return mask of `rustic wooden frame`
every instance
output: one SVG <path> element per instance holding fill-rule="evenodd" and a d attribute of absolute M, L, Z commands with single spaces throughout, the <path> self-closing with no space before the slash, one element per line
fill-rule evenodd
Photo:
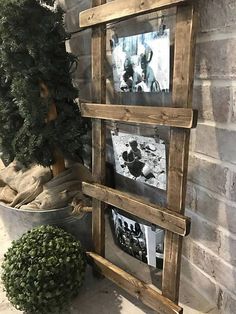
<path fill-rule="evenodd" d="M 182 240 L 190 231 L 190 220 L 184 216 L 190 129 L 196 126 L 197 116 L 191 105 L 193 82 L 196 22 L 195 4 L 189 0 L 128 0 L 115 0 L 108 3 L 104 0 L 93 0 L 91 9 L 80 13 L 80 27 L 92 27 L 92 60 L 93 104 L 81 104 L 82 115 L 93 118 L 93 163 L 92 169 L 95 184 L 83 183 L 83 192 L 93 198 L 93 229 L 94 253 L 87 252 L 88 257 L 101 273 L 160 314 L 166 314 L 183 313 L 182 308 L 178 306 Z M 134 106 L 106 105 L 106 85 L 104 64 L 106 49 L 106 37 L 104 25 L 109 22 L 166 8 L 177 5 L 177 14 L 175 43 L 172 108 Z M 159 125 L 167 125 L 171 127 L 168 179 L 167 208 L 162 208 L 155 204 L 151 204 L 140 198 L 104 186 L 105 180 L 105 153 L 106 149 L 105 126 L 105 119 L 129 122 Z M 119 207 L 128 212 L 148 221 L 153 221 L 166 230 L 165 237 L 165 246 L 162 288 L 162 295 L 155 289 L 122 270 L 105 259 L 105 226 L 104 207 L 106 203 Z"/>

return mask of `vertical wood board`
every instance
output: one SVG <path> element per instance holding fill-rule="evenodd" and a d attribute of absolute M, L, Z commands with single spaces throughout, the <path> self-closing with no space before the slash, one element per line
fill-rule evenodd
<path fill-rule="evenodd" d="M 190 3 L 189 5 L 177 9 L 177 19 L 175 45 L 174 67 L 173 88 L 173 107 L 179 107 L 183 104 L 190 108 L 192 105 L 192 95 L 194 71 L 194 60 L 195 44 L 197 13 L 196 15 L 195 5 Z M 168 187 L 167 200 L 168 206 L 177 212 L 184 213 L 186 190 L 190 131 L 181 129 L 171 128 L 169 160 Z M 163 295 L 178 304 L 179 296 L 180 269 L 181 265 L 182 238 L 166 230 L 164 248 L 165 246 L 162 288 Z"/>
<path fill-rule="evenodd" d="M 104 63 L 106 52 L 106 41 L 104 27 L 98 26 L 93 28 L 92 33 L 92 45 L 91 49 L 92 67 L 92 81 L 93 101 L 96 103 L 104 103 L 106 99 L 106 88 Z M 105 122 L 100 120 L 92 120 L 92 171 L 94 179 L 97 183 L 103 184 L 105 180 L 105 145 L 106 141 L 105 130 Z M 93 234 L 93 240 L 95 252 L 103 256 L 105 255 L 105 229 L 104 208 L 103 203 L 93 198 L 92 232 Z M 104 4 L 107 0 L 92 0 L 92 6 L 95 7 Z"/>

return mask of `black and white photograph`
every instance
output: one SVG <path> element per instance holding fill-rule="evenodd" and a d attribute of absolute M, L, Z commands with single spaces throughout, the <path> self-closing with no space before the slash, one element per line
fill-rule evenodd
<path fill-rule="evenodd" d="M 115 35 L 111 40 L 113 76 L 115 92 L 147 92 L 168 93 L 170 86 L 170 33 L 169 29 L 165 29 L 163 32 L 152 32 L 126 37 L 119 38 Z"/>
<path fill-rule="evenodd" d="M 120 213 L 118 209 L 113 207 L 111 210 L 112 226 L 113 233 L 115 237 L 117 245 L 124 251 L 130 255 L 151 266 L 157 267 L 157 263 L 160 265 L 159 261 L 163 261 L 163 254 L 164 232 L 162 229 L 157 228 L 154 226 L 149 226 L 136 221 L 132 219 L 128 218 Z"/>
<path fill-rule="evenodd" d="M 150 137 L 143 136 L 111 131 L 111 132 L 115 161 L 115 171 L 119 174 L 129 178 L 157 188 L 162 190 L 166 190 L 166 148 L 163 140 Z"/>

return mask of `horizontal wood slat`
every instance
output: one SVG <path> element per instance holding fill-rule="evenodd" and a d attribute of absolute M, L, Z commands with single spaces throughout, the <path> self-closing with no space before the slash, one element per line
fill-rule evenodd
<path fill-rule="evenodd" d="M 171 211 L 171 210 L 163 208 L 153 204 L 145 202 L 140 198 L 134 196 L 99 184 L 92 184 L 83 182 L 82 187 L 83 193 L 89 196 L 108 204 L 112 205 L 121 209 L 140 218 L 157 225 L 165 229 L 173 232 L 181 236 L 185 236 L 189 233 L 190 229 L 190 218 L 186 217 L 182 215 Z"/>
<path fill-rule="evenodd" d="M 132 16 L 136 16 L 145 13 L 149 13 L 153 11 L 158 10 L 165 9 L 169 7 L 186 3 L 186 0 L 128 0 L 130 1 L 124 0 L 116 0 L 81 12 L 79 17 L 80 21 L 80 27 L 88 27 L 99 24 L 111 22 L 118 19 L 127 18 Z"/>
<path fill-rule="evenodd" d="M 119 121 L 138 123 L 157 125 L 161 125 L 174 127 L 185 128 L 192 128 L 196 127 L 197 115 L 197 111 L 189 108 L 178 108 L 160 107 L 140 106 L 118 105 L 99 104 L 87 103 L 81 103 L 80 107 L 82 116 L 86 117 Z"/>
<path fill-rule="evenodd" d="M 104 276 L 126 291 L 133 296 L 154 310 L 158 313 L 163 314 L 179 314 L 183 313 L 182 308 L 177 305 L 173 302 L 164 297 L 156 290 L 155 290 L 149 285 L 140 280 L 126 272 L 121 269 L 95 253 L 88 252 L 87 254 L 88 258 Z"/>

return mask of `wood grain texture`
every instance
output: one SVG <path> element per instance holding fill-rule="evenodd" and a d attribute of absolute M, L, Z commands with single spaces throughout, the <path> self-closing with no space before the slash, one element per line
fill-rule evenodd
<path fill-rule="evenodd" d="M 121 269 L 95 253 L 87 252 L 88 258 L 105 277 L 109 279 L 120 287 L 139 300 L 160 314 L 179 314 L 183 313 L 182 308 L 177 305 L 161 295 L 156 289 L 154 289 L 149 285 L 140 280 L 126 272 Z"/>
<path fill-rule="evenodd" d="M 103 103 L 106 99 L 106 88 L 104 59 L 106 54 L 106 35 L 104 29 L 99 26 L 93 28 L 92 33 L 91 53 L 92 71 L 92 82 L 93 102 L 98 103 Z M 105 122 L 97 119 L 92 121 L 92 171 L 95 182 L 104 183 L 105 177 L 105 150 L 106 144 Z M 93 210 L 92 221 L 92 228 L 93 240 L 95 252 L 105 257 L 105 230 L 104 207 L 100 201 L 94 199 L 92 203 Z M 92 5 L 93 7 L 102 5 L 106 3 L 106 0 L 93 0 Z"/>
<path fill-rule="evenodd" d="M 87 253 L 104 275 L 133 295 L 138 296 L 141 301 L 160 313 L 182 313 L 182 309 L 177 305 L 179 296 L 179 286 L 181 259 L 182 239 L 181 235 L 188 232 L 188 227 L 183 226 L 179 219 L 184 212 L 187 176 L 189 142 L 190 132 L 188 128 L 178 127 L 172 124 L 170 143 L 168 187 L 167 199 L 168 206 L 173 212 L 166 211 L 151 204 L 147 204 L 143 201 L 121 195 L 119 191 L 102 190 L 91 193 L 91 185 L 88 191 L 93 198 L 93 236 L 96 253 Z M 184 107 L 191 110 L 192 89 L 193 81 L 196 16 L 193 3 L 189 1 L 165 0 L 116 0 L 106 4 L 106 0 L 93 0 L 93 8 L 80 14 L 81 27 L 93 26 L 92 36 L 92 69 L 93 91 L 93 105 L 105 106 L 105 89 L 106 91 L 104 64 L 105 56 L 105 35 L 103 26 L 94 26 L 100 24 L 164 8 L 173 5 L 188 4 L 183 6 L 178 6 L 177 13 L 173 86 L 173 107 L 180 109 Z M 164 224 L 167 229 L 165 236 L 165 249 L 162 288 L 162 296 L 154 289 L 118 268 L 101 257 L 105 254 L 104 212 L 103 207 L 104 201 L 124 209 L 144 219 L 152 219 L 160 224 Z M 97 116 L 93 121 L 93 175 L 96 182 L 96 186 L 104 184 L 105 170 L 105 125 L 103 120 L 105 116 Z M 123 106 L 123 113 L 111 111 L 106 119 L 125 119 L 128 123 L 134 114 L 137 118 L 137 112 L 127 112 L 130 108 Z M 168 119 L 173 122 L 170 112 L 167 119 L 163 114 L 157 117 L 149 113 L 147 120 L 155 125 L 158 118 L 163 125 Z M 139 118 L 142 122 L 145 117 L 143 113 Z M 103 108 L 97 107 L 97 111 L 101 112 Z M 190 123 L 194 125 L 194 117 Z M 186 119 L 182 119 L 182 123 L 186 123 Z"/>
<path fill-rule="evenodd" d="M 80 106 L 82 116 L 86 117 L 119 121 L 128 122 L 139 123 L 153 125 L 159 125 L 175 127 L 184 128 L 192 128 L 196 127 L 197 111 L 189 108 L 180 108 L 158 107 L 141 106 L 119 105 L 98 104 L 86 103 L 82 103 Z"/>
<path fill-rule="evenodd" d="M 174 67 L 173 90 L 173 105 L 180 108 L 184 103 L 187 108 L 192 108 L 192 97 L 194 70 L 194 56 L 195 50 L 196 28 L 197 16 L 194 4 L 190 4 L 177 9 L 177 20 L 176 29 Z M 169 159 L 168 186 L 167 200 L 168 206 L 177 212 L 184 214 L 186 190 L 189 147 L 190 130 L 171 128 Z M 165 235 L 165 241 L 164 245 L 165 249 L 162 288 L 163 295 L 178 304 L 181 260 L 182 238 L 174 233 L 167 231 Z"/>
<path fill-rule="evenodd" d="M 149 222 L 157 225 L 163 228 L 171 231 L 182 236 L 186 236 L 189 232 L 190 228 L 190 218 L 184 216 L 176 213 L 168 209 L 146 202 L 142 198 L 134 197 L 133 195 L 126 193 L 104 186 L 97 184 L 91 184 L 84 182 L 82 186 L 83 193 L 89 196 L 106 203 L 120 208 L 127 212 L 136 216 Z"/>
<path fill-rule="evenodd" d="M 79 21 L 80 23 L 80 27 L 88 27 L 93 26 L 98 24 L 111 22 L 118 19 L 131 17 L 146 13 L 149 13 L 153 11 L 158 10 L 169 8 L 169 7 L 182 4 L 186 2 L 186 0 L 128 0 L 130 1 L 124 0 L 116 0 L 111 2 L 110 2 L 98 7 L 89 9 L 84 11 L 80 13 Z"/>

